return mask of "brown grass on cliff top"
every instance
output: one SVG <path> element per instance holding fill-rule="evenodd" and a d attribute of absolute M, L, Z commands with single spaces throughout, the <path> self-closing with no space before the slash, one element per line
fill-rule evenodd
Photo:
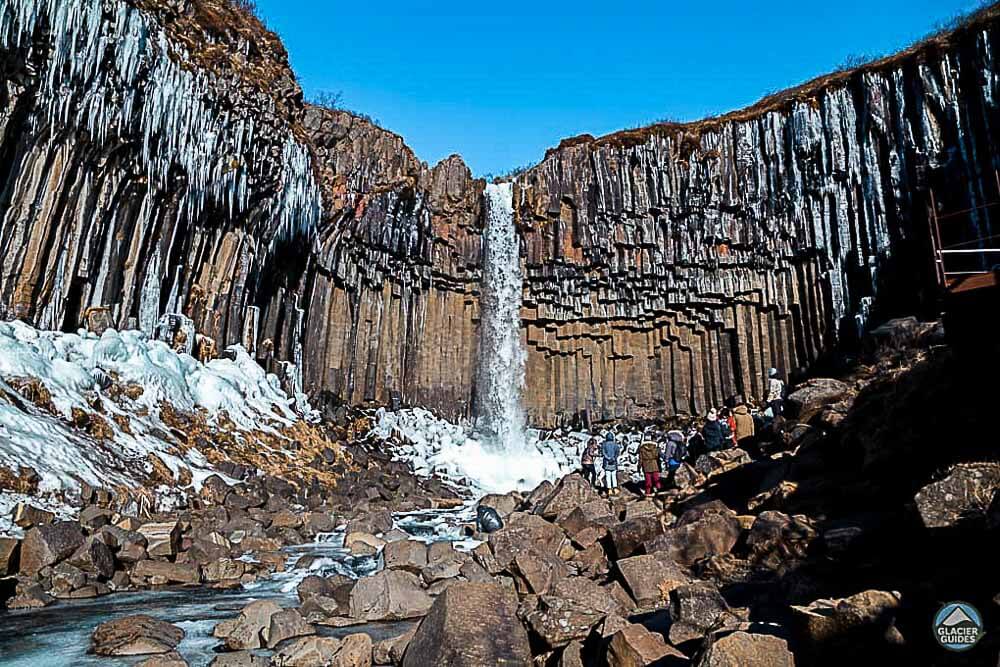
<path fill-rule="evenodd" d="M 186 11 L 178 12 L 164 0 L 130 0 L 138 7 L 157 17 L 172 39 L 186 48 L 194 64 L 216 71 L 229 70 L 243 80 L 268 93 L 272 93 L 271 86 L 281 79 L 295 81 L 284 45 L 279 37 L 268 29 L 257 15 L 253 0 L 191 0 Z"/>
<path fill-rule="evenodd" d="M 559 150 L 587 144 L 595 146 L 608 145 L 626 148 L 638 145 L 655 135 L 687 135 L 684 141 L 698 142 L 701 134 L 717 129 L 725 123 L 747 121 L 772 111 L 788 110 L 797 102 L 818 103 L 818 95 L 827 89 L 842 84 L 864 73 L 879 72 L 895 68 L 905 61 L 913 59 L 919 61 L 930 59 L 970 33 L 992 25 L 1000 18 L 1000 2 L 995 2 L 970 13 L 954 17 L 945 28 L 892 55 L 823 75 L 798 86 L 770 94 L 748 107 L 721 115 L 690 122 L 663 121 L 639 128 L 615 132 L 601 137 L 585 134 L 565 139 L 556 147 L 547 151 L 543 160 Z"/>

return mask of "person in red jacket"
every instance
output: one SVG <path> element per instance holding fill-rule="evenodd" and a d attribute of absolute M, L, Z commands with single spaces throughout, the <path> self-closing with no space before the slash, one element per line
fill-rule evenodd
<path fill-rule="evenodd" d="M 736 446 L 738 445 L 737 432 L 737 421 L 734 413 L 727 409 L 727 420 L 730 428 L 730 432 L 732 435 L 733 445 Z"/>

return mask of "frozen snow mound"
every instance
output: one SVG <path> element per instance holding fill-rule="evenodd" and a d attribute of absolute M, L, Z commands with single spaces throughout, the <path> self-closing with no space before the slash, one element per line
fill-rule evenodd
<path fill-rule="evenodd" d="M 475 495 L 531 490 L 545 480 L 554 481 L 579 469 L 580 456 L 591 435 L 580 432 L 543 433 L 529 429 L 523 447 L 499 450 L 478 438 L 470 428 L 440 419 L 425 409 L 415 408 L 391 412 L 379 410 L 374 434 L 381 439 L 399 441 L 392 448 L 393 458 L 412 464 L 417 474 L 438 476 L 457 487 L 467 489 Z M 638 443 L 638 437 L 626 436 L 621 468 L 630 475 L 636 467 L 630 463 Z"/>
<path fill-rule="evenodd" d="M 41 331 L 21 322 L 0 322 L 0 466 L 15 471 L 21 467 L 32 467 L 41 478 L 38 490 L 43 493 L 72 492 L 83 482 L 96 487 L 141 487 L 158 465 L 153 456 L 178 480 L 197 489 L 204 478 L 215 472 L 202 451 L 183 444 L 164 420 L 167 412 L 202 412 L 206 422 L 237 432 L 269 434 L 279 441 L 282 429 L 291 427 L 306 417 L 295 410 L 303 402 L 286 396 L 275 375 L 267 374 L 239 345 L 227 349 L 227 357 L 203 363 L 139 332 L 107 330 L 100 336 L 82 330 L 75 334 Z"/>
<path fill-rule="evenodd" d="M 547 433 L 532 429 L 526 430 L 526 439 L 522 446 L 500 450 L 486 439 L 480 438 L 470 426 L 450 423 L 421 408 L 414 408 L 391 412 L 381 409 L 377 411 L 376 424 L 373 434 L 384 441 L 393 441 L 391 452 L 394 459 L 410 463 L 417 474 L 429 476 L 436 475 L 460 490 L 465 490 L 476 497 L 486 494 L 531 490 L 544 481 L 555 481 L 566 475 L 580 470 L 580 459 L 584 448 L 592 435 L 586 432 L 559 431 Z M 641 433 L 618 433 L 617 439 L 623 447 L 618 469 L 626 479 L 639 480 L 638 451 Z M 597 469 L 601 473 L 601 462 L 598 456 Z"/>

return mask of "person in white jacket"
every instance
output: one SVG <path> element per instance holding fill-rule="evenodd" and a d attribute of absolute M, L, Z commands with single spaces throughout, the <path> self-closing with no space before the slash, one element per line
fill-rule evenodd
<path fill-rule="evenodd" d="M 769 372 L 767 403 L 771 409 L 774 418 L 782 415 L 784 398 L 785 384 L 778 376 L 778 372 L 776 368 L 771 368 Z"/>

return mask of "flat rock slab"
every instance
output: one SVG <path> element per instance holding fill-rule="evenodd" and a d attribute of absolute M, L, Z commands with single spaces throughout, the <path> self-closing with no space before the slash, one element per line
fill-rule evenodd
<path fill-rule="evenodd" d="M 405 652 L 403 667 L 480 667 L 485 665 L 505 667 L 527 667 L 533 663 L 527 633 L 516 615 L 518 604 L 516 594 L 498 584 L 461 582 L 454 584 L 438 597 L 426 618 L 421 623 Z"/>
<path fill-rule="evenodd" d="M 120 618 L 103 623 L 97 627 L 93 634 L 91 648 L 95 654 L 103 656 L 126 656 L 170 653 L 179 644 L 185 634 L 183 630 L 167 622 L 145 615 L 137 615 Z"/>

